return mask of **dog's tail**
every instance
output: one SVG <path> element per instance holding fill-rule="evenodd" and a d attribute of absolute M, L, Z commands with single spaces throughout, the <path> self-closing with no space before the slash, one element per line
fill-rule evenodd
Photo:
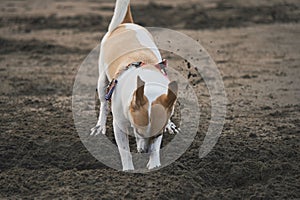
<path fill-rule="evenodd" d="M 121 24 L 124 23 L 133 23 L 133 19 L 131 14 L 130 5 L 130 0 L 116 0 L 116 3 L 114 13 L 108 29 L 108 32 L 111 32 L 115 29 Z"/>

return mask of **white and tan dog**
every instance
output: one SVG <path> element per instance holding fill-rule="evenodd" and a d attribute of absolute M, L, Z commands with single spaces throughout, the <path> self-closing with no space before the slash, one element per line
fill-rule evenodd
<path fill-rule="evenodd" d="M 117 0 L 113 17 L 108 30 L 101 43 L 101 51 L 99 61 L 99 68 L 98 93 L 101 104 L 99 118 L 96 126 L 91 129 L 91 135 L 96 135 L 100 133 L 105 134 L 106 130 L 105 126 L 108 109 L 107 96 L 107 86 L 108 82 L 113 82 L 113 92 L 111 98 L 111 106 L 113 117 L 114 136 L 120 153 L 123 170 L 134 170 L 132 159 L 129 146 L 128 132 L 132 127 L 136 138 L 138 152 L 145 153 L 150 153 L 150 158 L 147 167 L 150 169 L 160 166 L 160 156 L 159 152 L 162 139 L 162 133 L 166 130 L 173 134 L 179 130 L 170 119 L 174 109 L 178 87 L 176 82 L 170 82 L 163 70 L 159 69 L 158 65 L 162 60 L 160 53 L 154 42 L 150 33 L 144 28 L 134 23 L 130 11 L 130 0 Z M 142 61 L 143 67 L 135 67 L 129 64 Z"/>

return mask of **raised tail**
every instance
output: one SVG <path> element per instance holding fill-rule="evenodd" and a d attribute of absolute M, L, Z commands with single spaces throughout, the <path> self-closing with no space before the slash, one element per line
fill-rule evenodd
<path fill-rule="evenodd" d="M 108 29 L 108 32 L 111 32 L 115 29 L 121 24 L 124 23 L 133 23 L 133 21 L 130 9 L 130 0 L 117 0 L 116 3 L 114 13 Z"/>

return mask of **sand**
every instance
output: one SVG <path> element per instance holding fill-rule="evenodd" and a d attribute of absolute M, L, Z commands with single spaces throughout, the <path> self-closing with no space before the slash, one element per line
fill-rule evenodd
<path fill-rule="evenodd" d="M 201 43 L 217 64 L 223 79 L 228 100 L 226 121 L 222 134 L 213 150 L 206 157 L 199 159 L 198 153 L 209 124 L 211 109 L 210 97 L 205 84 L 199 73 L 182 60 L 176 60 L 180 65 L 173 68 L 181 71 L 183 76 L 188 77 L 198 97 L 201 108 L 200 124 L 196 137 L 189 149 L 174 163 L 158 171 L 146 174 L 135 174 L 119 172 L 106 166 L 94 158 L 83 145 L 74 126 L 71 103 L 72 97 L 72 89 L 78 67 L 91 50 L 98 45 L 109 23 L 114 3 L 108 0 L 104 1 L 87 0 L 83 1 L 60 0 L 36 1 L 31 0 L 17 1 L 2 0 L 0 4 L 0 78 L 1 82 L 0 93 L 1 114 L 0 119 L 0 199 L 34 198 L 49 199 L 58 198 L 91 199 L 204 199 L 300 199 L 300 153 L 300 120 L 300 78 L 300 28 L 299 19 L 300 15 L 299 2 L 290 0 L 262 1 L 255 0 L 247 1 L 226 0 L 202 1 L 198 0 L 180 1 L 132 1 L 132 10 L 136 22 L 145 26 L 156 26 L 174 29 L 188 35 Z M 108 124 L 108 136 L 112 140 L 111 115 Z M 168 134 L 164 139 L 165 144 L 171 138 Z"/>

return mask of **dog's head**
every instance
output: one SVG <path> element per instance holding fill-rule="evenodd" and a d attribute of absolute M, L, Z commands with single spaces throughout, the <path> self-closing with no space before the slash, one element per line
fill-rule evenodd
<path fill-rule="evenodd" d="M 177 82 L 174 81 L 169 83 L 166 93 L 160 94 L 153 100 L 153 98 L 150 102 L 145 93 L 145 83 L 138 75 L 137 80 L 137 88 L 134 93 L 131 101 L 129 110 L 131 118 L 131 122 L 136 133 L 142 137 L 142 138 L 146 138 L 150 139 L 156 136 L 162 132 L 171 116 L 177 96 L 178 87 Z M 146 142 L 143 146 L 141 151 L 147 151 L 149 144 L 146 144 L 150 142 Z"/>

